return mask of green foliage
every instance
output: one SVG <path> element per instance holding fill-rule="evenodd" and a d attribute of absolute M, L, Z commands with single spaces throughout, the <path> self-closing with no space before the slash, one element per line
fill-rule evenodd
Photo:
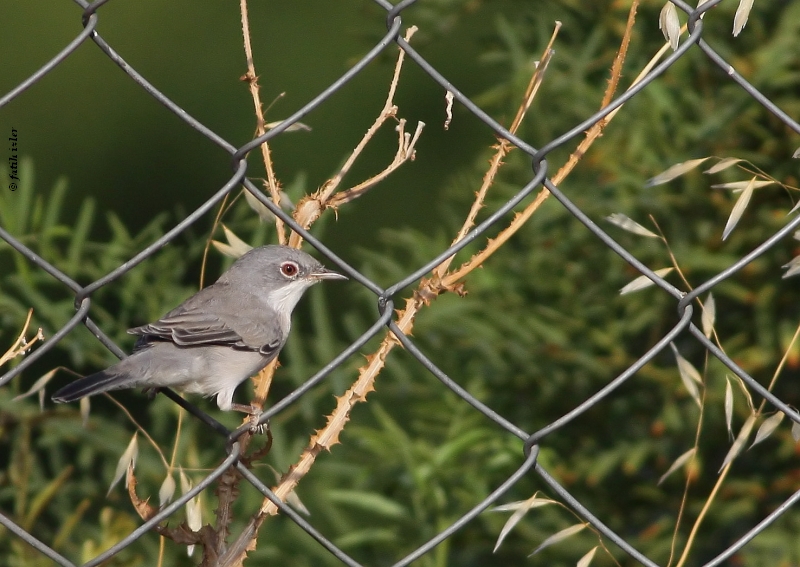
<path fill-rule="evenodd" d="M 107 214 L 108 241 L 92 240 L 92 234 L 97 231 L 94 202 L 89 198 L 82 203 L 76 219 L 68 223 L 60 218 L 67 197 L 67 180 L 59 179 L 48 194 L 36 189 L 32 161 L 23 158 L 20 167 L 21 185 L 16 193 L 4 192 L 0 196 L 0 220 L 4 228 L 25 245 L 80 285 L 85 285 L 106 275 L 161 235 L 167 216 L 163 215 L 153 219 L 138 235 L 131 235 L 115 215 Z M 180 285 L 190 261 L 198 258 L 201 242 L 194 244 L 187 255 L 186 242 L 180 241 L 182 249 L 172 244 L 121 277 L 122 285 L 103 287 L 93 296 L 90 317 L 113 339 L 131 345 L 124 332 L 127 328 L 161 315 L 166 309 L 187 296 L 191 288 Z M 75 313 L 73 292 L 4 243 L 0 243 L 0 258 L 9 268 L 5 275 L 1 303 L 2 328 L 6 341 L 20 328 L 29 308 L 34 308 L 33 327 L 41 326 L 48 337 L 65 325 Z M 95 341 L 88 340 L 85 333 L 74 331 L 58 345 L 69 354 L 71 364 L 79 366 L 89 363 L 97 365 L 110 361 L 107 350 Z"/>
<path fill-rule="evenodd" d="M 120 420 L 118 416 L 93 416 L 85 429 L 76 408 L 53 408 L 48 400 L 46 412 L 41 413 L 33 401 L 12 399 L 31 385 L 30 379 L 61 364 L 78 373 L 111 363 L 111 353 L 80 326 L 60 341 L 56 349 L 32 369 L 0 390 L 0 407 L 4 472 L 0 474 L 0 501 L 6 510 L 10 504 L 15 521 L 60 549 L 84 542 L 83 554 L 87 560 L 131 531 L 139 522 L 130 509 L 118 510 L 116 505 L 104 506 L 102 484 L 110 480 L 114 465 L 131 434 L 131 424 Z M 20 166 L 21 183 L 17 192 L 0 194 L 0 222 L 13 236 L 79 284 L 87 284 L 105 275 L 161 235 L 166 215 L 153 220 L 139 235 L 131 235 L 116 217 L 108 215 L 109 241 L 94 241 L 95 215 L 93 200 L 84 201 L 73 224 L 60 219 L 68 195 L 66 180 L 60 179 L 49 193 L 36 189 L 32 160 L 22 159 Z M 180 247 L 167 248 L 92 296 L 91 318 L 114 340 L 130 345 L 124 330 L 159 315 L 191 292 L 181 281 L 203 243 L 192 246 L 188 255 L 185 243 Z M 0 297 L 2 343 L 9 345 L 19 332 L 30 307 L 34 310 L 31 328 L 42 327 L 48 339 L 75 315 L 74 293 L 2 242 L 0 254 L 6 267 Z M 9 557 L 10 565 L 45 565 L 50 563 L 16 538 L 0 538 L 2 554 Z M 117 564 L 134 564 L 139 552 L 121 554 Z M 63 372 L 51 380 L 62 382 Z M 158 550 L 151 541 L 151 554 Z"/>

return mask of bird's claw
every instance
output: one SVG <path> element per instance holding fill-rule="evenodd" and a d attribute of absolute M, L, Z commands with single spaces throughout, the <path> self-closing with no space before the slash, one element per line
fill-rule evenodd
<path fill-rule="evenodd" d="M 269 421 L 262 423 L 258 422 L 259 415 L 251 415 L 250 420 L 250 433 L 254 435 L 261 435 L 269 433 Z"/>
<path fill-rule="evenodd" d="M 263 410 L 260 408 L 253 405 L 233 404 L 231 408 L 232 409 L 248 414 L 249 418 L 249 430 L 251 434 L 265 434 L 269 429 L 269 422 L 259 423 L 260 416 Z"/>

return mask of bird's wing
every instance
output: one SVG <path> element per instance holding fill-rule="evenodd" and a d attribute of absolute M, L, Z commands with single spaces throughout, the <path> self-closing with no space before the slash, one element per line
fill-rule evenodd
<path fill-rule="evenodd" d="M 167 316 L 153 323 L 128 330 L 128 333 L 151 339 L 169 340 L 180 346 L 195 346 L 207 344 L 226 345 L 234 347 L 246 348 L 254 345 L 247 345 L 239 334 L 221 319 L 212 314 L 208 314 L 195 311 L 191 311 L 169 316 Z"/>
<path fill-rule="evenodd" d="M 282 341 L 275 339 L 263 345 L 258 349 L 260 353 L 271 360 L 273 358 L 277 355 L 280 350 L 282 346 Z"/>
<path fill-rule="evenodd" d="M 275 356 L 283 345 L 283 337 L 276 317 L 271 313 L 262 312 L 258 305 L 248 297 L 238 297 L 228 289 L 218 289 L 211 294 L 212 287 L 224 287 L 216 284 L 200 291 L 156 322 L 128 330 L 128 333 L 141 336 L 136 346 L 137 350 L 154 341 L 163 340 L 170 341 L 179 346 L 221 345 L 239 349 L 258 351 L 268 357 Z"/>

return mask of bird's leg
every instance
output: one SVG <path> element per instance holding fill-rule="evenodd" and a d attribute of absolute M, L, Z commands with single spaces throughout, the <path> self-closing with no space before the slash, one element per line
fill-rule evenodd
<path fill-rule="evenodd" d="M 262 434 L 269 430 L 269 423 L 268 421 L 262 424 L 258 424 L 258 420 L 263 410 L 253 405 L 233 403 L 231 406 L 231 410 L 239 411 L 248 414 L 250 419 L 250 432 L 255 434 L 256 433 Z"/>
<path fill-rule="evenodd" d="M 161 390 L 161 388 L 157 387 L 145 387 L 142 392 L 146 394 L 148 400 L 152 401 L 157 395 Z"/>

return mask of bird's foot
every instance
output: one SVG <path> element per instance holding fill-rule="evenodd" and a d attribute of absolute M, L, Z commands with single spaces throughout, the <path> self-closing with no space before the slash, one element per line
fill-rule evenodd
<path fill-rule="evenodd" d="M 250 433 L 255 434 L 266 434 L 269 430 L 269 421 L 263 423 L 259 423 L 260 416 L 263 410 L 260 408 L 252 405 L 242 404 L 237 404 L 233 403 L 231 409 L 248 414 L 250 423 Z"/>
<path fill-rule="evenodd" d="M 147 387 L 143 388 L 143 393 L 145 393 L 149 401 L 152 401 L 157 395 L 161 390 L 161 388 L 157 387 Z"/>

